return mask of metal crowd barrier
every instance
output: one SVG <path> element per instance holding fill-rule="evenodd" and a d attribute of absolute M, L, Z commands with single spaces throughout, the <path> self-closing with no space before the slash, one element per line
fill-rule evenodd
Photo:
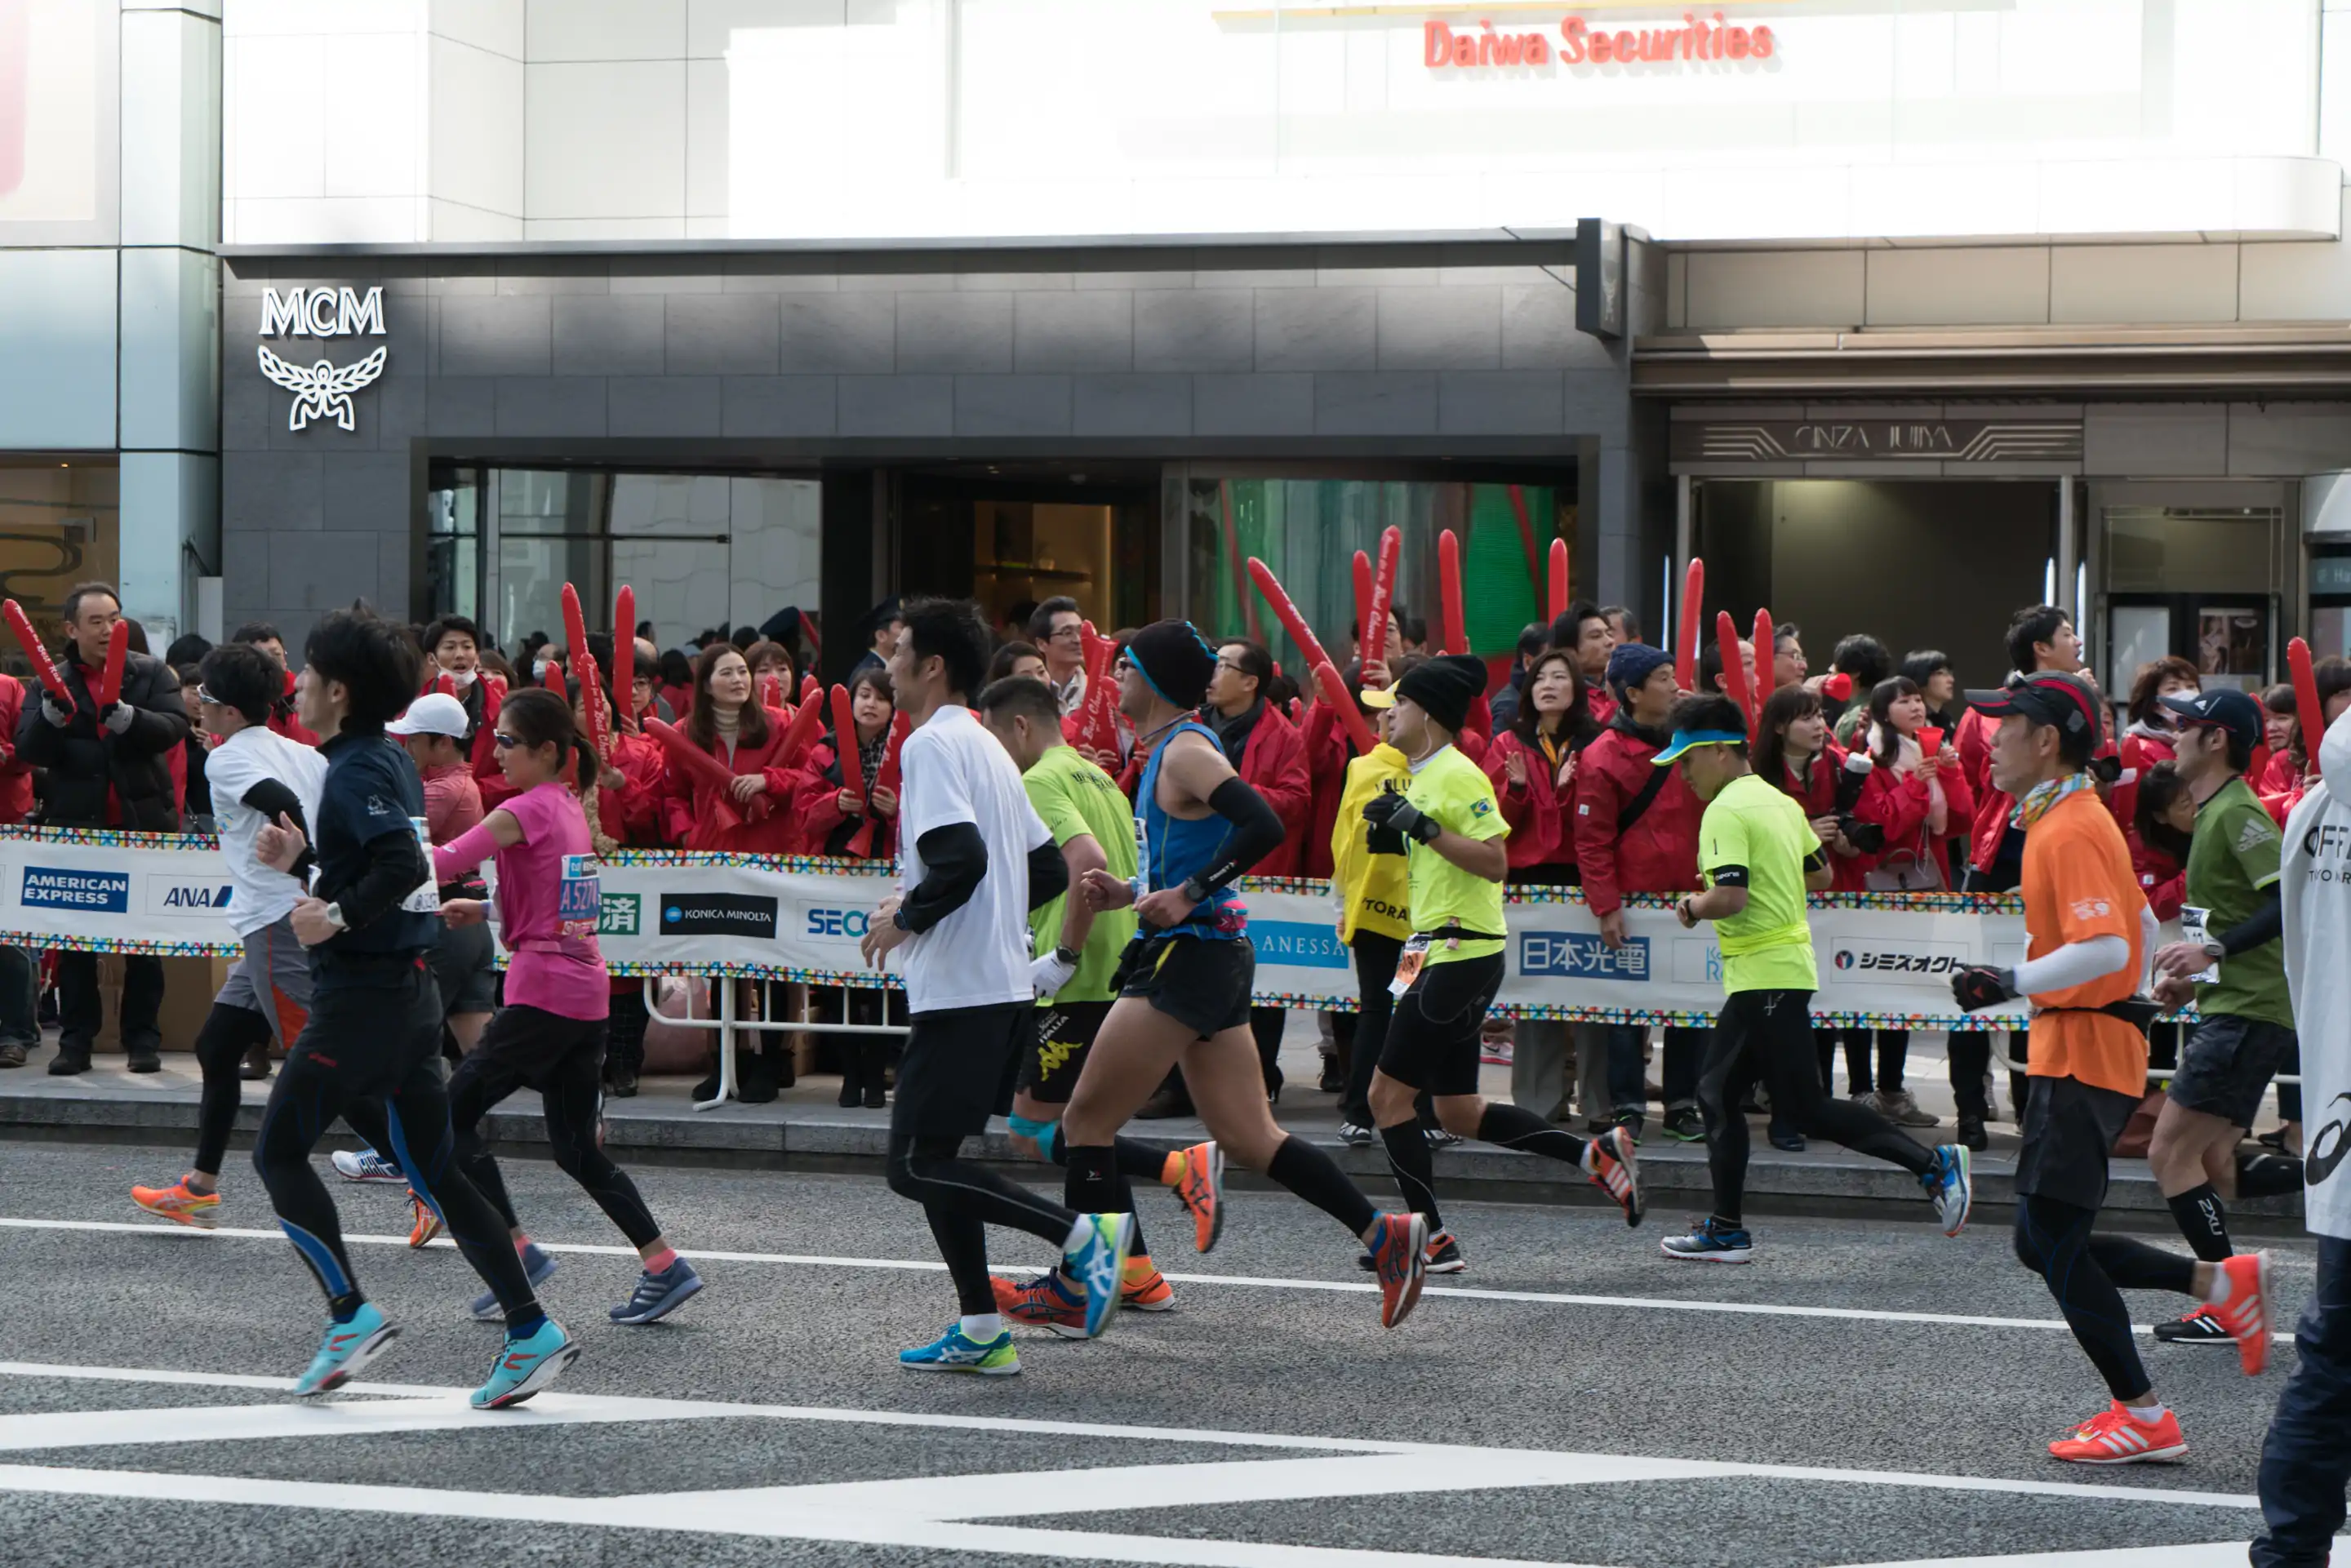
<path fill-rule="evenodd" d="M 737 978 L 721 976 L 705 977 L 717 999 L 716 1016 L 705 1019 L 691 1012 L 689 987 L 687 1013 L 677 1017 L 664 1015 L 658 1009 L 658 982 L 668 976 L 647 975 L 643 979 L 645 1003 L 650 1019 L 669 1025 L 716 1030 L 718 1057 L 716 1097 L 692 1103 L 695 1112 L 707 1111 L 738 1096 L 734 1049 L 736 1032 L 828 1033 L 904 1036 L 910 1032 L 907 1025 L 863 1025 L 848 1022 L 852 988 L 841 985 L 841 1022 L 833 1022 L 808 1018 L 796 1020 L 766 1019 L 768 986 L 785 983 L 752 979 L 738 982 L 760 986 L 759 1018 L 736 1018 Z"/>

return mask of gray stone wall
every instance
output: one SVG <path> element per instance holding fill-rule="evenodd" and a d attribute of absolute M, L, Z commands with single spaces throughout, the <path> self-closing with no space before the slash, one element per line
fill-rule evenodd
<path fill-rule="evenodd" d="M 1571 455 L 1597 443 L 1623 455 L 1630 414 L 1625 350 L 1578 333 L 1569 246 L 1526 245 L 1200 252 L 835 256 L 231 257 L 224 274 L 223 522 L 227 621 L 266 617 L 296 641 L 319 612 L 361 594 L 390 610 L 410 605 L 425 455 L 751 462 L 783 455 L 987 455 L 998 451 L 1176 456 Z M 382 285 L 389 354 L 381 382 L 358 396 L 358 430 L 287 428 L 290 398 L 259 375 L 255 351 L 264 287 Z M 356 360 L 353 340 L 276 340 L 275 351 L 297 361 Z"/>

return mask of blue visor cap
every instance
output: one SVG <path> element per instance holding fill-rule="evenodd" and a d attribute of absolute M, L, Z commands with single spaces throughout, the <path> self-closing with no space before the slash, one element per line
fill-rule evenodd
<path fill-rule="evenodd" d="M 1653 765 L 1662 766 L 1674 762 L 1687 751 L 1699 747 L 1714 745 L 1745 745 L 1750 737 L 1744 732 L 1716 730 L 1674 732 L 1669 744 L 1653 758 Z"/>

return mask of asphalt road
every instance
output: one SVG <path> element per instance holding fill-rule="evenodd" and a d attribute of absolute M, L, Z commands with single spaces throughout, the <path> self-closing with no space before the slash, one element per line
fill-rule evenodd
<path fill-rule="evenodd" d="M 1024 1337 L 1019 1378 L 948 1379 L 899 1370 L 894 1351 L 933 1338 L 955 1308 L 918 1212 L 870 1178 L 662 1167 L 643 1172 L 646 1196 L 709 1287 L 667 1323 L 623 1330 L 603 1317 L 633 1280 L 633 1260 L 599 1212 L 548 1164 L 508 1162 L 517 1203 L 562 1265 L 541 1296 L 586 1349 L 552 1394 L 496 1416 L 465 1409 L 498 1333 L 463 1315 L 479 1283 L 450 1249 L 356 1244 L 360 1281 L 404 1333 L 360 1393 L 298 1406 L 281 1393 L 314 1347 L 323 1312 L 242 1156 L 233 1158 L 222 1233 L 195 1235 L 138 1214 L 125 1189 L 178 1175 L 184 1149 L 0 1143 L 0 1562 L 270 1568 L 290 1563 L 785 1563 L 1012 1564 L 1066 1560 L 1300 1568 L 1493 1561 L 1759 1567 L 1991 1560 L 2172 1568 L 2243 1561 L 2259 1444 L 2293 1351 L 2280 1343 L 2266 1377 L 2247 1381 L 2227 1351 L 2147 1349 L 2192 1447 L 2183 1465 L 2084 1471 L 2046 1458 L 2044 1442 L 2103 1406 L 2104 1391 L 1996 1225 L 1947 1241 L 1926 1221 L 1758 1220 L 1761 1258 L 1746 1270 L 1674 1263 L 1655 1252 L 1673 1212 L 1632 1233 L 1604 1210 L 1459 1205 L 1447 1214 L 1473 1270 L 1433 1288 L 1405 1329 L 1384 1333 L 1348 1237 L 1286 1194 L 1237 1193 L 1218 1250 L 1196 1258 L 1169 1197 L 1149 1195 L 1144 1216 L 1180 1301 L 1166 1315 L 1122 1314 L 1100 1343 Z M 334 1183 L 351 1235 L 405 1238 L 402 1192 Z M 2282 1330 L 2309 1289 L 2309 1253 L 2276 1246 Z M 1026 1236 L 1000 1237 L 1000 1265 L 1046 1261 Z M 2137 1297 L 2142 1322 L 2176 1314 L 2179 1302 Z"/>

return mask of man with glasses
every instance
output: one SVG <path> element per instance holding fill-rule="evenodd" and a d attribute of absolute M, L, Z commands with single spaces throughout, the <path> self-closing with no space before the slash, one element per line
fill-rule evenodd
<path fill-rule="evenodd" d="M 1085 678 L 1083 668 L 1082 615 L 1074 599 L 1057 595 L 1041 602 L 1029 620 L 1029 639 L 1043 652 L 1047 664 L 1047 684 L 1053 692 L 1064 717 L 1076 712 L 1085 698 Z"/>

